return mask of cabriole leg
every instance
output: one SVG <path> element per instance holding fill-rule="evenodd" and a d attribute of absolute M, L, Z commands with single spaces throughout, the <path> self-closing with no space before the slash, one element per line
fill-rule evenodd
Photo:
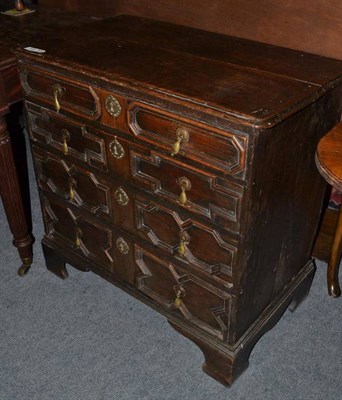
<path fill-rule="evenodd" d="M 341 260 L 342 250 L 342 205 L 339 212 L 337 224 L 335 230 L 333 243 L 330 257 L 328 267 L 327 275 L 328 291 L 330 296 L 334 297 L 338 297 L 341 295 L 341 291 L 338 280 L 339 265 Z"/>

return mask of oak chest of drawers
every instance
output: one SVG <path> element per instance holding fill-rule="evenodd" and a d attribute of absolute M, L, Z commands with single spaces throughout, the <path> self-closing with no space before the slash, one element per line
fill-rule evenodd
<path fill-rule="evenodd" d="M 229 384 L 246 368 L 250 351 L 260 336 L 274 325 L 291 302 L 293 307 L 308 293 L 314 271 L 310 256 L 324 194 L 324 183 L 314 167 L 314 152 L 319 139 L 339 121 L 341 114 L 341 62 L 248 41 L 139 18 L 123 16 L 111 20 L 96 22 L 84 31 L 67 32 L 53 40 L 38 39 L 31 45 L 46 51 L 42 56 L 22 50 L 18 51 L 19 68 L 26 101 L 26 110 L 46 232 L 43 245 L 47 268 L 62 278 L 67 276 L 65 262 L 83 271 L 90 270 L 117 285 L 165 315 L 173 327 L 197 344 L 205 355 L 204 370 L 222 383 Z"/>

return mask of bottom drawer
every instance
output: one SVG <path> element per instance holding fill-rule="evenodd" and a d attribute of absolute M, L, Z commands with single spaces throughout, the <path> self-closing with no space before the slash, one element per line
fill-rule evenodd
<path fill-rule="evenodd" d="M 51 195 L 43 195 L 42 200 L 46 233 L 47 237 L 61 247 L 67 247 L 76 256 L 83 256 L 92 261 L 103 270 L 118 277 L 146 295 L 159 305 L 177 313 L 186 320 L 224 341 L 229 339 L 229 324 L 231 312 L 232 296 L 228 292 L 218 289 L 205 280 L 191 274 L 185 268 L 166 261 L 147 249 L 138 238 L 133 241 L 115 229 L 101 223 L 96 219 L 84 214 L 79 208 Z"/>
<path fill-rule="evenodd" d="M 177 310 L 184 318 L 206 331 L 218 337 L 222 340 L 227 341 L 229 336 L 229 325 L 231 302 L 232 299 L 230 295 L 219 290 L 202 280 L 189 274 L 183 269 L 177 266 L 167 262 L 151 253 L 139 245 L 135 244 L 135 249 L 134 254 L 136 263 L 140 270 L 137 276 L 137 288 L 143 292 L 159 304 L 167 308 Z"/>
<path fill-rule="evenodd" d="M 43 209 L 46 234 L 61 246 L 65 246 L 72 250 L 77 255 L 82 255 L 93 261 L 100 267 L 119 276 L 123 280 L 129 283 L 134 284 L 136 274 L 134 269 L 133 246 L 131 242 L 109 227 L 101 224 L 87 217 L 76 208 L 66 204 L 61 200 L 54 199 L 43 196 Z"/>

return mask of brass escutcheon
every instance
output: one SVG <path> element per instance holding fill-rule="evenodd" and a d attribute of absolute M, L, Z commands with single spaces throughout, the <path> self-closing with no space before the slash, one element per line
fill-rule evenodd
<path fill-rule="evenodd" d="M 121 106 L 119 102 L 113 95 L 108 95 L 105 101 L 105 107 L 109 114 L 116 118 L 121 114 Z"/>
<path fill-rule="evenodd" d="M 182 177 L 178 179 L 178 183 L 181 189 L 181 193 L 179 197 L 179 202 L 183 205 L 185 205 L 187 203 L 188 199 L 186 193 L 187 190 L 188 192 L 191 188 L 191 183 L 189 179 L 185 177 Z"/>
<path fill-rule="evenodd" d="M 129 200 L 129 198 L 126 192 L 125 192 L 123 188 L 119 187 L 115 192 L 115 197 L 117 202 L 121 205 L 125 206 L 128 204 Z"/>
<path fill-rule="evenodd" d="M 183 127 L 181 127 L 177 129 L 176 134 L 176 141 L 172 146 L 171 156 L 174 156 L 178 154 L 181 148 L 181 144 L 184 142 L 190 141 L 189 140 L 189 133 L 187 129 Z"/>
<path fill-rule="evenodd" d="M 119 237 L 116 242 L 116 245 L 119 251 L 123 254 L 128 254 L 129 250 L 130 250 L 129 246 L 125 240 L 121 237 Z"/>
<path fill-rule="evenodd" d="M 113 156 L 117 159 L 121 159 L 125 156 L 125 152 L 123 147 L 119 142 L 115 136 L 114 142 L 113 140 L 110 144 L 110 151 Z"/>

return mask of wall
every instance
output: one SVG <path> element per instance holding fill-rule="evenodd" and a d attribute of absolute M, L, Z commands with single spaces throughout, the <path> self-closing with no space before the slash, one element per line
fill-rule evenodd
<path fill-rule="evenodd" d="M 71 10 L 78 10 L 89 14 L 101 16 L 111 16 L 119 14 L 129 14 L 138 15 L 200 28 L 296 49 L 332 57 L 342 59 L 342 0 L 218 0 L 99 0 L 95 1 L 75 0 L 39 0 L 39 4 L 53 6 L 63 6 Z"/>

